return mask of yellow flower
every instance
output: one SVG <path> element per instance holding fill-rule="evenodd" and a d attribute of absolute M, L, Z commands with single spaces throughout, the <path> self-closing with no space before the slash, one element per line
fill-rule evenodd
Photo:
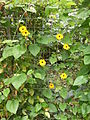
<path fill-rule="evenodd" d="M 54 89 L 54 84 L 52 83 L 50 83 L 49 86 L 50 89 Z"/>
<path fill-rule="evenodd" d="M 39 62 L 40 66 L 42 66 L 42 67 L 46 65 L 46 61 L 44 59 L 40 59 Z"/>
<path fill-rule="evenodd" d="M 27 26 L 22 26 L 18 28 L 20 29 L 19 30 L 21 33 L 27 30 L 26 27 Z"/>
<path fill-rule="evenodd" d="M 68 44 L 64 44 L 63 47 L 64 49 L 69 50 L 70 48 Z"/>
<path fill-rule="evenodd" d="M 60 40 L 63 38 L 63 35 L 61 34 L 57 34 L 56 37 L 59 41 Z"/>
<path fill-rule="evenodd" d="M 22 35 L 26 37 L 30 34 L 27 30 L 26 30 L 22 32 Z"/>
<path fill-rule="evenodd" d="M 67 78 L 67 74 L 65 73 L 63 73 L 60 75 L 61 79 L 66 79 Z"/>

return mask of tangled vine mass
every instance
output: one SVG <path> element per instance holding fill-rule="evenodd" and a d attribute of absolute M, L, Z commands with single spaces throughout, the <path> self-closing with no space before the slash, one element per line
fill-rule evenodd
<path fill-rule="evenodd" d="M 90 7 L 89 0 L 0 0 L 0 120 L 90 120 L 90 16 Z"/>

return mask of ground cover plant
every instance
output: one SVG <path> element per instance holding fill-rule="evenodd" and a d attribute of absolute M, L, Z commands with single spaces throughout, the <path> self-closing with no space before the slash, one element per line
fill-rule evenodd
<path fill-rule="evenodd" d="M 90 9 L 89 0 L 27 0 L 1 0 L 0 3 L 0 120 L 90 120 L 90 59 L 90 17 Z"/>

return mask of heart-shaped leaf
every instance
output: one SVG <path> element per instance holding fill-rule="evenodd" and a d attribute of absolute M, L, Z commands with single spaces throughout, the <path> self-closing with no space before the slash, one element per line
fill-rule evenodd
<path fill-rule="evenodd" d="M 8 100 L 6 106 L 7 110 L 12 113 L 16 114 L 17 111 L 19 106 L 19 101 L 17 100 Z"/>
<path fill-rule="evenodd" d="M 32 55 L 35 56 L 40 52 L 40 48 L 37 44 L 33 44 L 29 46 L 29 50 Z"/>
<path fill-rule="evenodd" d="M 66 103 L 60 103 L 59 106 L 60 109 L 64 112 L 66 108 Z"/>

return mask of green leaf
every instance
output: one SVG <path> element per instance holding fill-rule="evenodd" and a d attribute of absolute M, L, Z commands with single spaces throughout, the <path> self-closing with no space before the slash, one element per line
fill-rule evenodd
<path fill-rule="evenodd" d="M 26 81 L 27 77 L 24 73 L 23 73 L 19 75 L 14 77 L 14 79 L 13 77 L 14 81 L 12 83 L 13 86 L 17 89 Z"/>
<path fill-rule="evenodd" d="M 37 73 L 41 74 L 39 76 L 40 79 L 44 80 L 46 74 L 44 69 L 40 68 L 42 69 L 39 69 L 35 70 L 35 74 Z"/>
<path fill-rule="evenodd" d="M 83 19 L 84 21 L 88 16 L 89 18 L 90 13 L 90 10 L 86 9 L 82 9 L 80 10 L 79 11 L 79 12 L 77 16 L 75 16 L 79 19 Z"/>
<path fill-rule="evenodd" d="M 62 114 L 58 113 L 60 114 L 55 114 L 54 116 L 56 120 L 60 120 L 61 116 L 60 115 Z"/>
<path fill-rule="evenodd" d="M 61 114 L 60 116 L 60 120 L 67 120 L 67 117 L 65 115 Z"/>
<path fill-rule="evenodd" d="M 90 113 L 90 105 L 87 105 L 87 114 Z"/>
<path fill-rule="evenodd" d="M 20 57 L 20 56 L 26 52 L 26 48 L 22 46 L 18 45 L 17 45 L 13 47 L 9 47 L 7 46 L 4 50 L 2 55 L 4 59 L 10 56 L 14 56 L 15 58 L 16 59 Z"/>
<path fill-rule="evenodd" d="M 37 103 L 35 106 L 35 110 L 37 113 L 40 109 L 41 110 L 42 107 L 41 104 Z"/>
<path fill-rule="evenodd" d="M 52 97 L 52 93 L 50 89 L 44 89 L 46 90 L 42 90 L 44 91 L 42 92 L 45 97 L 49 99 Z"/>
<path fill-rule="evenodd" d="M 31 84 L 33 84 L 37 83 L 36 79 L 32 78 L 28 78 L 27 82 Z"/>
<path fill-rule="evenodd" d="M 6 120 L 6 118 L 2 118 L 1 120 Z"/>
<path fill-rule="evenodd" d="M 34 112 L 30 112 L 30 116 L 31 118 L 35 118 L 38 114 Z"/>
<path fill-rule="evenodd" d="M 28 101 L 32 106 L 34 103 L 34 98 L 33 97 L 29 97 Z"/>
<path fill-rule="evenodd" d="M 10 112 L 16 114 L 17 111 L 19 106 L 19 101 L 17 100 L 8 100 L 6 104 L 6 109 Z"/>
<path fill-rule="evenodd" d="M 51 13 L 49 12 L 54 12 L 59 8 L 56 6 L 46 6 L 45 11 L 45 13 L 47 16 Z"/>
<path fill-rule="evenodd" d="M 27 75 L 30 75 L 34 73 L 34 70 L 30 69 L 29 71 L 28 69 Z"/>
<path fill-rule="evenodd" d="M 86 48 L 85 50 L 84 48 L 84 54 L 90 54 L 90 45 L 89 44 Z"/>
<path fill-rule="evenodd" d="M 52 112 L 57 112 L 57 109 L 55 105 L 50 103 L 49 106 L 49 111 Z"/>
<path fill-rule="evenodd" d="M 62 52 L 61 50 L 61 54 L 60 54 L 62 58 L 63 62 L 64 61 L 69 58 L 69 54 L 70 55 L 68 51 L 63 50 Z"/>
<path fill-rule="evenodd" d="M 37 44 L 33 44 L 29 46 L 29 50 L 32 55 L 35 56 L 40 52 L 40 48 Z"/>
<path fill-rule="evenodd" d="M 10 92 L 10 90 L 11 89 L 7 88 L 3 90 L 3 93 L 6 98 Z"/>
<path fill-rule="evenodd" d="M 55 42 L 56 40 L 56 38 L 52 36 L 50 36 L 44 35 L 46 36 L 42 36 L 37 42 L 43 44 L 48 44 L 52 42 Z"/>
<path fill-rule="evenodd" d="M 43 108 L 48 108 L 48 104 L 46 102 L 42 102 L 41 104 Z"/>
<path fill-rule="evenodd" d="M 80 86 L 81 85 L 88 82 L 88 81 L 87 77 L 82 75 L 82 76 L 77 77 L 75 80 L 73 85 L 75 86 L 76 85 Z"/>
<path fill-rule="evenodd" d="M 25 73 L 20 73 L 22 74 L 16 74 L 18 75 L 11 77 L 13 78 L 9 78 L 4 80 L 5 84 L 6 85 L 7 85 L 11 83 L 12 83 L 13 86 L 17 89 L 26 81 L 27 77 Z"/>
<path fill-rule="evenodd" d="M 84 75 L 88 74 L 90 70 L 90 66 L 86 65 L 83 65 L 78 73 L 78 76 Z"/>
<path fill-rule="evenodd" d="M 66 106 L 66 103 L 60 103 L 59 106 L 60 109 L 64 112 L 66 108 L 67 104 Z"/>
<path fill-rule="evenodd" d="M 85 103 L 83 103 L 81 107 L 82 113 L 83 115 L 87 114 L 87 104 Z"/>
<path fill-rule="evenodd" d="M 53 64 L 56 62 L 57 62 L 57 60 L 56 56 L 51 56 L 49 59 L 50 63 Z"/>
<path fill-rule="evenodd" d="M 67 89 L 66 88 L 62 88 L 60 91 L 60 96 L 65 99 L 67 96 Z"/>
<path fill-rule="evenodd" d="M 26 48 L 26 47 L 18 45 L 16 45 L 15 47 L 14 45 L 13 52 L 13 57 L 14 55 L 15 59 L 18 59 L 21 55 L 25 53 L 27 49 Z"/>
<path fill-rule="evenodd" d="M 75 116 L 78 110 L 76 109 L 79 109 L 75 106 L 73 109 L 73 113 Z"/>
<path fill-rule="evenodd" d="M 35 78 L 37 78 L 41 79 L 42 77 L 40 73 L 36 73 L 34 74 Z"/>
<path fill-rule="evenodd" d="M 14 47 L 10 47 L 6 46 L 6 48 L 4 50 L 2 55 L 4 59 L 10 56 L 12 56 L 13 53 L 12 48 Z"/>
<path fill-rule="evenodd" d="M 29 93 L 32 97 L 34 94 L 34 90 L 32 89 L 31 88 Z"/>
<path fill-rule="evenodd" d="M 67 8 L 71 8 L 69 7 L 74 6 L 77 4 L 75 2 L 71 1 L 69 3 L 69 0 L 66 4 Z"/>
<path fill-rule="evenodd" d="M 85 55 L 84 58 L 84 63 L 85 65 L 89 65 L 90 63 L 90 55 Z"/>

